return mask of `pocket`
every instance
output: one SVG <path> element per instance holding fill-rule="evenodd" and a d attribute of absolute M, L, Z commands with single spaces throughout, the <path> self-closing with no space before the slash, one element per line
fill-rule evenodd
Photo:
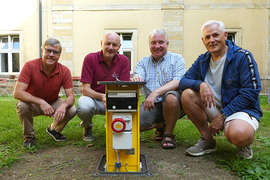
<path fill-rule="evenodd" d="M 172 75 L 172 71 L 166 68 L 164 69 L 162 69 L 161 74 L 160 80 L 162 80 L 159 82 L 163 83 L 160 85 L 163 85 L 171 81 L 173 76 Z"/>

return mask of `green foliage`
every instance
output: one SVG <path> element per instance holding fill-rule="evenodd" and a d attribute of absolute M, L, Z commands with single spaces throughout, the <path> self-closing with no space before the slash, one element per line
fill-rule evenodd
<path fill-rule="evenodd" d="M 241 157 L 235 158 L 231 157 L 226 159 L 215 159 L 216 162 L 223 168 L 234 172 L 243 179 L 256 180 L 270 179 L 270 172 L 269 170 L 270 160 L 269 156 L 265 156 L 265 154 L 260 154 L 261 157 L 255 157 L 251 160 L 244 160 L 240 158 Z"/>
<path fill-rule="evenodd" d="M 90 143 L 82 141 L 82 137 L 83 129 L 80 125 L 81 120 L 76 116 L 69 122 L 62 132 L 69 140 L 65 142 L 58 142 L 54 141 L 51 137 L 47 135 L 46 130 L 50 123 L 52 123 L 53 119 L 45 116 L 40 116 L 34 117 L 35 137 L 35 142 L 36 144 L 34 148 L 23 148 L 22 144 L 24 140 L 23 137 L 23 131 L 22 126 L 16 112 L 16 106 L 17 100 L 11 97 L 0 96 L 0 115 L 1 113 L 0 122 L 0 168 L 5 167 L 10 167 L 14 162 L 18 160 L 20 155 L 24 153 L 34 153 L 38 149 L 45 149 L 51 147 L 63 147 L 66 145 L 70 145 L 88 147 L 86 146 Z M 94 148 L 102 148 L 106 147 L 106 131 L 105 127 L 106 117 L 101 115 L 96 115 L 98 116 L 94 116 L 93 121 L 94 125 L 93 132 L 95 139 L 92 143 Z M 76 103 L 79 98 L 80 97 L 76 95 Z M 75 102 L 75 107 L 77 105 Z"/>
<path fill-rule="evenodd" d="M 261 107 L 263 111 L 264 115 L 261 119 L 260 127 L 258 131 L 257 131 L 255 135 L 255 139 L 252 146 L 254 154 L 253 158 L 248 160 L 239 158 L 235 156 L 236 148 L 227 142 L 226 138 L 224 137 L 222 141 L 218 140 L 218 151 L 214 153 L 213 160 L 219 165 L 223 168 L 233 172 L 239 176 L 243 179 L 252 180 L 257 180 L 270 179 L 270 155 L 269 157 L 270 151 L 270 138 L 269 134 L 270 120 L 269 116 L 270 114 L 269 110 L 269 106 L 267 102 L 267 96 L 260 96 Z M 222 148 L 219 147 L 222 146 Z"/>
<path fill-rule="evenodd" d="M 236 156 L 236 152 L 237 148 L 228 142 L 223 132 L 219 135 L 214 138 L 217 140 L 217 146 L 218 150 L 210 155 L 205 155 L 210 159 L 214 160 L 219 166 L 236 174 L 243 179 L 258 180 L 266 179 L 270 179 L 270 155 L 270 138 L 269 134 L 270 122 L 270 110 L 269 106 L 267 102 L 267 96 L 260 96 L 261 106 L 263 112 L 263 116 L 261 119 L 260 127 L 255 135 L 255 139 L 252 146 L 254 153 L 253 159 L 248 160 L 239 158 Z M 182 145 L 189 147 L 195 144 L 200 137 L 200 133 L 189 119 L 185 116 L 177 122 L 174 132 L 176 136 L 177 144 Z M 141 142 L 147 142 L 149 148 L 152 148 L 152 144 L 150 143 L 153 138 L 154 130 L 149 131 L 141 132 L 140 136 Z"/>
<path fill-rule="evenodd" d="M 4 167 L 7 168 L 11 166 L 14 162 L 18 160 L 18 156 L 22 153 L 17 152 L 16 149 L 16 148 L 8 146 L 4 144 L 2 145 L 1 143 L 0 148 L 0 168 Z"/>
<path fill-rule="evenodd" d="M 83 130 L 80 125 L 81 120 L 76 116 L 68 123 L 62 133 L 70 139 L 65 142 L 55 142 L 51 137 L 46 134 L 46 129 L 51 122 L 52 124 L 52 118 L 40 116 L 34 118 L 34 123 L 36 138 L 35 137 L 36 146 L 33 148 L 23 148 L 22 145 L 23 141 L 22 128 L 16 112 L 16 100 L 12 97 L 0 96 L 0 103 L 0 169 L 11 167 L 13 163 L 19 159 L 20 155 L 27 153 L 33 153 L 39 149 L 44 149 L 54 147 L 60 147 L 64 148 L 66 145 L 87 147 L 90 143 L 82 141 L 82 136 Z M 270 109 L 267 100 L 267 96 L 260 96 L 261 106 L 263 112 L 263 116 L 261 119 L 260 127 L 256 134 L 252 147 L 254 152 L 254 157 L 249 160 L 239 158 L 235 156 L 236 151 L 236 147 L 229 143 L 223 133 L 215 137 L 217 144 L 218 151 L 206 156 L 210 160 L 214 160 L 219 166 L 236 174 L 243 179 L 257 180 L 264 179 L 270 179 L 270 138 L 269 134 L 270 122 Z M 200 134 L 191 121 L 185 116 L 177 122 L 174 132 L 176 139 L 178 145 L 191 146 L 199 139 Z M 94 124 L 93 133 L 96 141 L 91 142 L 91 147 L 99 149 L 101 148 L 105 149 L 106 145 L 106 131 L 105 127 L 106 117 L 101 115 L 96 115 L 93 119 Z M 155 130 L 140 132 L 140 142 L 146 142 L 148 148 L 156 148 L 155 144 L 152 142 Z M 142 95 L 139 102 L 143 102 L 144 99 Z M 76 96 L 76 103 L 79 97 L 80 96 Z"/>

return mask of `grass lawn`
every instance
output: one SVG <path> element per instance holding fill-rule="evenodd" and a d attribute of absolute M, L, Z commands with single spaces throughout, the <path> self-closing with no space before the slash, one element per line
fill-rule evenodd
<path fill-rule="evenodd" d="M 19 156 L 24 153 L 34 152 L 38 149 L 44 149 L 52 147 L 58 147 L 67 145 L 80 146 L 84 147 L 89 143 L 82 141 L 82 129 L 80 125 L 81 120 L 76 116 L 67 125 L 63 131 L 63 134 L 69 138 L 69 141 L 61 143 L 53 142 L 51 137 L 47 135 L 45 130 L 52 121 L 52 118 L 40 116 L 34 118 L 34 125 L 36 134 L 36 138 L 35 140 L 37 143 L 35 147 L 26 149 L 22 148 L 23 138 L 23 132 L 22 127 L 16 113 L 16 100 L 12 97 L 6 97 L 2 96 L 0 99 L 0 172 L 7 168 L 11 167 L 14 162 L 18 160 Z M 216 137 L 218 151 L 206 156 L 213 159 L 221 167 L 235 173 L 240 177 L 244 179 L 270 179 L 270 137 L 269 133 L 270 123 L 270 109 L 267 100 L 267 96 L 261 96 L 261 107 L 264 113 L 261 119 L 260 127 L 256 134 L 255 140 L 252 147 L 253 147 L 254 155 L 252 159 L 248 160 L 243 160 L 235 156 L 235 147 L 228 142 L 227 141 L 223 133 L 222 133 Z M 178 145 L 192 146 L 200 138 L 200 134 L 194 125 L 185 117 L 178 121 L 174 132 Z M 93 131 L 96 140 L 93 143 L 95 148 L 106 147 L 106 138 L 105 136 L 106 132 L 104 125 L 106 120 L 104 116 L 96 115 L 93 120 L 95 127 Z M 140 133 L 140 140 L 147 143 L 151 146 L 154 130 L 150 131 Z M 80 96 L 76 96 L 76 103 L 79 97 Z"/>

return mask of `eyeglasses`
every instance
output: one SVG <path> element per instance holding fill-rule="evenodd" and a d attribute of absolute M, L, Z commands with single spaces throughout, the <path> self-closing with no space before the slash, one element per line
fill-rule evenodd
<path fill-rule="evenodd" d="M 56 50 L 49 49 L 45 48 L 45 53 L 47 54 L 51 54 L 53 52 L 54 57 L 55 56 L 58 56 L 62 53 Z"/>

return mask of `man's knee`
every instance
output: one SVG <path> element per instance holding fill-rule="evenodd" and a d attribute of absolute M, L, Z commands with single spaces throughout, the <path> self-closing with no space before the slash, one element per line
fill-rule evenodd
<path fill-rule="evenodd" d="M 177 98 L 174 94 L 168 94 L 165 99 L 165 100 L 164 104 L 168 107 L 174 107 L 179 106 L 179 102 Z"/>
<path fill-rule="evenodd" d="M 31 108 L 31 104 L 26 102 L 20 101 L 17 103 L 17 112 L 24 113 L 29 112 L 30 108 Z"/>
<path fill-rule="evenodd" d="M 233 126 L 232 127 L 232 123 L 228 128 L 228 124 L 226 122 L 225 131 L 225 135 L 227 139 L 227 140 L 233 144 L 238 147 L 242 147 L 251 144 L 253 142 L 255 135 L 255 133 L 253 129 L 247 128 L 245 129 Z"/>
<path fill-rule="evenodd" d="M 81 97 L 80 97 L 77 103 L 77 114 L 81 114 L 90 113 L 91 109 L 95 106 L 94 105 L 93 99 L 88 97 L 83 96 Z"/>
<path fill-rule="evenodd" d="M 67 113 L 65 114 L 68 115 L 70 118 L 71 119 L 76 115 L 76 111 L 77 111 L 76 107 L 74 105 L 69 108 Z"/>
<path fill-rule="evenodd" d="M 196 94 L 194 90 L 190 89 L 185 89 L 182 93 L 181 100 L 182 103 L 185 102 L 191 101 L 189 100 L 197 95 Z"/>
<path fill-rule="evenodd" d="M 227 140 L 233 144 L 238 147 L 244 147 L 252 143 L 254 139 L 254 134 L 248 133 L 241 132 L 243 133 L 236 132 L 238 133 L 234 132 L 229 132 L 226 136 Z"/>
<path fill-rule="evenodd" d="M 193 109 L 194 105 L 196 104 L 201 106 L 202 105 L 201 96 L 200 98 L 200 93 L 195 91 L 191 89 L 187 89 L 182 92 L 181 101 L 182 107 L 188 108 L 189 110 L 189 108 Z"/>

